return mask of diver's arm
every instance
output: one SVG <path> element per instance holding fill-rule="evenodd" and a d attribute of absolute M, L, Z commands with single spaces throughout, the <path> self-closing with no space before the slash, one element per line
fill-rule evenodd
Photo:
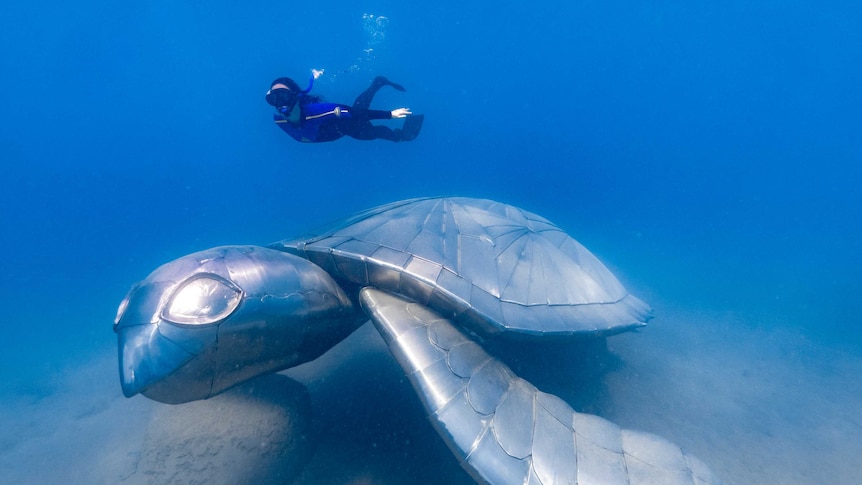
<path fill-rule="evenodd" d="M 305 94 L 309 93 L 313 87 L 314 81 L 318 78 L 324 73 L 323 69 L 319 70 L 315 69 L 312 69 L 312 73 L 310 77 L 308 87 L 301 93 Z"/>
<path fill-rule="evenodd" d="M 303 105 L 303 118 L 305 121 L 314 120 L 319 120 L 335 118 L 344 119 L 353 119 L 378 120 L 399 118 L 403 118 L 411 114 L 410 110 L 406 108 L 400 108 L 392 111 L 378 110 L 365 110 L 357 109 L 344 105 L 332 103 L 310 103 Z"/>
<path fill-rule="evenodd" d="M 399 108 L 391 111 L 377 110 L 361 110 L 361 117 L 370 120 L 404 118 L 413 113 L 407 108 Z M 355 108 L 352 112 L 358 113 Z"/>
<path fill-rule="evenodd" d="M 349 119 L 354 118 L 352 114 L 353 110 L 350 106 L 332 103 L 311 103 L 302 105 L 303 109 L 302 118 L 304 123 L 313 120 L 320 122 L 334 118 L 341 119 Z"/>
<path fill-rule="evenodd" d="M 390 111 L 378 110 L 353 110 L 357 115 L 365 119 L 371 120 L 388 119 L 392 119 L 392 114 Z"/>

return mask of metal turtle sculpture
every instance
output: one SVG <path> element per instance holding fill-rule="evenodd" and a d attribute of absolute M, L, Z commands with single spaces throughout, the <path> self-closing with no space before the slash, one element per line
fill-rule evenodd
<path fill-rule="evenodd" d="M 127 398 L 139 393 L 157 401 L 173 404 L 208 398 L 253 377 L 282 370 L 316 359 L 370 319 L 407 375 L 436 429 L 467 472 L 478 482 L 496 484 L 701 484 L 720 483 L 707 466 L 675 445 L 655 435 L 623 429 L 600 417 L 576 412 L 557 396 L 540 391 L 482 348 L 485 340 L 501 338 L 538 338 L 612 335 L 645 325 L 652 310 L 629 292 L 593 254 L 550 222 L 525 210 L 493 201 L 464 198 L 429 198 L 401 201 L 362 212 L 311 237 L 260 246 L 224 246 L 188 255 L 162 266 L 133 287 L 119 309 L 114 328 L 118 336 L 121 385 Z"/>

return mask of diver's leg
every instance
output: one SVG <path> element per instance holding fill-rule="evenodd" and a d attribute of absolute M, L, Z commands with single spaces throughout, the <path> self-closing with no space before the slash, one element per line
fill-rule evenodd
<path fill-rule="evenodd" d="M 340 138 L 345 134 L 341 126 L 337 123 L 327 123 L 319 127 L 316 139 L 313 141 L 319 142 L 323 142 L 332 141 L 336 140 Z"/>
<path fill-rule="evenodd" d="M 365 122 L 355 124 L 350 131 L 346 132 L 347 135 L 359 140 L 366 140 L 383 139 L 396 142 L 401 141 L 402 137 L 401 130 L 399 129 L 394 130 L 384 126 L 374 125 L 366 120 Z"/>
<path fill-rule="evenodd" d="M 365 110 L 369 109 L 374 96 L 381 87 L 388 85 L 399 91 L 405 92 L 407 90 L 399 84 L 393 83 L 383 76 L 378 76 L 373 81 L 371 85 L 362 93 L 357 97 L 353 105 L 353 109 L 361 109 Z"/>

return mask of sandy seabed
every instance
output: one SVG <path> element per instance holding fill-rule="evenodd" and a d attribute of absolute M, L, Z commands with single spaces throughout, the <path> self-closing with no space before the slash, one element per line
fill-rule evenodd
<path fill-rule="evenodd" d="M 6 385 L 0 395 L 0 482 L 21 484 L 312 483 L 388 484 L 393 483 L 473 483 L 426 421 L 423 410 L 404 375 L 371 325 L 367 325 L 314 363 L 253 381 L 210 400 L 176 406 L 162 405 L 138 396 L 128 400 L 120 394 L 114 349 L 108 349 L 83 364 L 31 380 L 31 385 Z M 644 330 L 609 338 L 606 352 L 594 345 L 545 348 L 538 357 L 512 363 L 512 368 L 543 390 L 563 397 L 579 411 L 601 415 L 626 428 L 643 430 L 665 437 L 703 460 L 728 484 L 862 484 L 862 360 L 856 350 L 832 347 L 780 322 L 754 322 L 736 313 L 700 312 L 665 304 L 655 307 L 659 317 Z"/>

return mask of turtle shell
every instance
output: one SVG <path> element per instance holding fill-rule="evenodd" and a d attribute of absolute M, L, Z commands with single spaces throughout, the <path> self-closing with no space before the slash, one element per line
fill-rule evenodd
<path fill-rule="evenodd" d="M 408 297 L 454 319 L 471 331 L 485 337 L 507 332 L 531 336 L 610 335 L 644 325 L 652 313 L 647 304 L 630 294 L 610 271 L 583 246 L 544 218 L 512 206 L 488 200 L 464 198 L 424 198 L 396 202 L 365 211 L 332 225 L 312 236 L 275 243 L 269 247 L 301 256 L 320 266 L 335 278 L 361 286 L 371 286 Z"/>

